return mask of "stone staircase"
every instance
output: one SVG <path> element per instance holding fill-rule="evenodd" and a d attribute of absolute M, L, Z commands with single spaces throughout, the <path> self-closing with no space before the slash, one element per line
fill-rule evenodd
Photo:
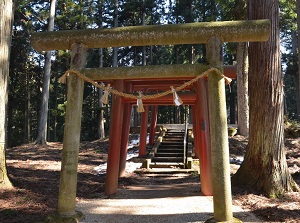
<path fill-rule="evenodd" d="M 184 153 L 184 137 L 185 133 L 184 130 L 172 129 L 163 130 L 158 137 L 157 141 L 153 147 L 146 160 L 143 166 L 146 170 L 161 171 L 163 168 L 165 172 L 182 170 L 182 172 L 186 172 L 191 169 L 192 163 L 192 155 L 190 149 L 188 149 Z"/>
<path fill-rule="evenodd" d="M 170 131 L 168 131 L 164 136 L 161 143 L 160 144 L 151 160 L 152 163 L 176 163 L 180 164 L 184 162 L 183 157 L 184 159 L 184 132 Z"/>

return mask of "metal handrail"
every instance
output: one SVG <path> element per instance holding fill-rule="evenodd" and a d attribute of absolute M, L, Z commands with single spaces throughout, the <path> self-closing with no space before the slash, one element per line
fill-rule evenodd
<path fill-rule="evenodd" d="M 186 115 L 185 120 L 185 126 L 184 141 L 184 165 L 186 169 L 187 163 L 187 158 L 188 142 L 188 120 L 187 116 L 188 117 L 186 113 L 185 117 Z"/>

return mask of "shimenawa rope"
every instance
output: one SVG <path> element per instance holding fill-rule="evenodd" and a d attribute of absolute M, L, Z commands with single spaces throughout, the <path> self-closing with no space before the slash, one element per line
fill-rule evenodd
<path fill-rule="evenodd" d="M 174 103 L 178 106 L 182 104 L 182 101 L 178 96 L 176 92 L 182 90 L 188 86 L 192 84 L 201 78 L 204 77 L 208 76 L 213 71 L 220 75 L 220 76 L 224 78 L 226 83 L 229 84 L 231 83 L 232 79 L 227 77 L 223 74 L 216 68 L 212 67 L 201 74 L 197 76 L 191 80 L 186 82 L 180 86 L 179 86 L 175 88 L 172 86 L 169 88 L 171 89 L 164 92 L 160 92 L 155 94 L 147 95 L 143 95 L 142 92 L 138 92 L 138 95 L 130 94 L 122 92 L 120 92 L 110 87 L 109 83 L 106 88 L 104 84 L 99 84 L 76 70 L 68 70 L 60 77 L 58 81 L 61 83 L 66 83 L 66 79 L 70 74 L 74 74 L 76 75 L 85 81 L 92 84 L 93 85 L 104 90 L 104 94 L 101 100 L 104 104 L 108 104 L 108 94 L 111 93 L 122 97 L 136 99 L 137 101 L 138 108 L 138 112 L 144 112 L 144 110 L 142 100 L 153 99 L 154 99 L 165 96 L 172 93 L 174 99 Z"/>

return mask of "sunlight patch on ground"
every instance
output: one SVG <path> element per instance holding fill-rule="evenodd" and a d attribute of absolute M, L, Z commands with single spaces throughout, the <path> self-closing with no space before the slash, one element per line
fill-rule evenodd
<path fill-rule="evenodd" d="M 7 160 L 7 164 L 8 164 L 16 168 L 29 169 L 48 170 L 56 171 L 60 171 L 61 169 L 61 162 L 59 161 L 51 161 L 47 160 L 47 164 L 45 164 L 44 160 L 25 160 L 27 161 L 19 160 Z"/>
<path fill-rule="evenodd" d="M 241 165 L 244 159 L 244 157 L 242 156 L 237 156 L 233 158 L 230 158 L 230 164 L 234 164 Z"/>
<path fill-rule="evenodd" d="M 137 168 L 141 167 L 142 163 L 140 163 L 130 162 L 129 160 L 135 157 L 139 157 L 139 153 L 138 149 L 134 149 L 135 146 L 136 148 L 139 144 L 140 139 L 138 135 L 137 139 L 130 140 L 130 141 L 128 144 L 128 151 L 126 161 L 127 159 L 126 165 L 126 167 L 125 171 L 129 173 L 134 172 Z M 107 165 L 107 163 L 103 163 L 93 169 L 100 175 L 106 173 Z M 147 144 L 149 141 L 149 135 L 147 138 Z"/>

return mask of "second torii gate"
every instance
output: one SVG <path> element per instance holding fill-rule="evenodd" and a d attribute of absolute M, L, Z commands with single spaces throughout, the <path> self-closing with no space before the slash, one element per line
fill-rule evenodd
<path fill-rule="evenodd" d="M 91 29 L 36 33 L 32 34 L 31 41 L 34 48 L 40 51 L 72 49 L 71 69 L 79 72 L 94 81 L 110 81 L 118 92 L 133 91 L 131 81 L 137 80 L 146 82 L 155 79 L 164 81 L 181 79 L 186 81 L 194 78 L 212 67 L 217 68 L 211 70 L 206 80 L 200 78 L 194 86 L 193 96 L 190 90 L 189 96 L 179 95 L 183 100 L 183 102 L 194 106 L 193 112 L 196 133 L 195 138 L 200 144 L 209 146 L 211 150 L 205 150 L 199 146 L 201 160 L 208 160 L 206 168 L 211 168 L 214 209 L 214 218 L 207 222 L 234 222 L 232 210 L 232 203 L 230 177 L 226 106 L 224 76 L 220 75 L 223 70 L 222 45 L 225 42 L 255 42 L 268 40 L 270 31 L 270 24 L 268 20 L 257 20 L 253 21 L 233 21 L 194 23 L 188 24 L 146 26 L 123 27 L 108 29 Z M 199 44 L 205 42 L 208 65 L 195 64 L 173 65 L 118 68 L 109 68 L 89 69 L 85 68 L 86 60 L 86 52 L 88 48 L 102 48 L 107 47 L 188 44 Z M 58 204 L 58 216 L 62 218 L 76 218 L 77 214 L 75 210 L 76 202 L 78 156 L 79 150 L 84 79 L 72 74 L 68 80 L 67 108 L 65 122 Z M 131 101 L 120 97 L 114 94 L 113 97 L 107 172 L 105 187 L 106 194 L 111 195 L 117 193 L 119 171 L 124 154 L 124 148 L 127 140 L 122 141 L 128 127 L 124 130 L 122 124 L 126 122 Z M 170 97 L 165 96 L 156 100 L 163 104 L 170 101 Z M 202 175 L 208 172 L 200 170 Z"/>

